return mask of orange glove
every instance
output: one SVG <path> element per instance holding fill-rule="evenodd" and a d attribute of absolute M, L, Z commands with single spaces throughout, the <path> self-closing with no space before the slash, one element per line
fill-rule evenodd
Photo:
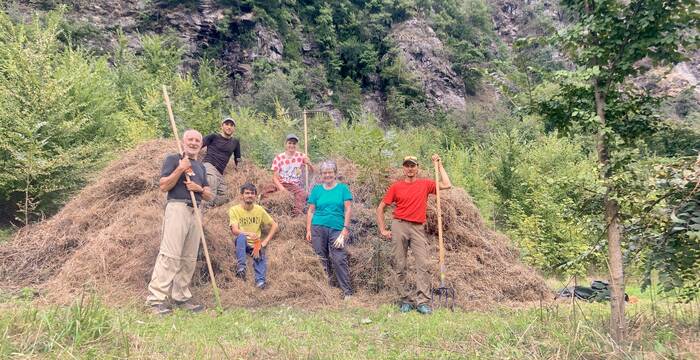
<path fill-rule="evenodd" d="M 252 256 L 256 259 L 260 258 L 260 253 L 262 246 L 262 241 L 259 239 L 258 239 L 254 241 L 253 248 Z"/>

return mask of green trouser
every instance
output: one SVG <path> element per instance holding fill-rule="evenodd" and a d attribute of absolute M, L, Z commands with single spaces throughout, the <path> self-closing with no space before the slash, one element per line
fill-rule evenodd
<path fill-rule="evenodd" d="M 183 202 L 168 202 L 166 206 L 163 223 L 160 250 L 155 263 L 151 280 L 148 286 L 149 294 L 147 298 L 148 304 L 153 305 L 165 302 L 170 294 L 173 301 L 183 302 L 189 300 L 192 296 L 189 285 L 195 270 L 196 262 L 201 235 L 196 222 L 194 208 Z"/>
<path fill-rule="evenodd" d="M 394 219 L 391 226 L 392 236 L 392 246 L 394 261 L 394 269 L 398 278 L 397 290 L 401 302 L 411 303 L 417 306 L 423 304 L 430 302 L 430 279 L 428 269 L 428 243 L 423 224 L 415 223 L 398 219 Z M 415 279 L 416 283 L 416 289 L 414 293 L 410 293 L 406 278 L 406 263 L 407 253 L 409 246 L 414 256 L 416 273 Z"/>

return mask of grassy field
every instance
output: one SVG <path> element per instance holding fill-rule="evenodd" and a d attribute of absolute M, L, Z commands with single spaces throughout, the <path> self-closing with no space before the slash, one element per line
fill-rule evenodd
<path fill-rule="evenodd" d="M 479 358 L 606 358 L 612 355 L 615 344 L 606 336 L 608 305 L 577 302 L 575 306 L 565 302 L 522 309 L 497 308 L 486 311 L 438 311 L 431 316 L 422 316 L 417 313 L 401 314 L 392 306 L 385 305 L 373 310 L 350 305 L 343 309 L 312 312 L 288 307 L 257 309 L 232 309 L 218 315 L 214 312 L 192 314 L 178 311 L 167 317 L 152 316 L 138 306 L 111 309 L 92 296 L 77 300 L 70 307 L 40 306 L 23 298 L 31 297 L 30 290 L 19 294 L 5 295 L 0 303 L 0 357 L 97 358 L 313 358 L 329 359 L 370 358 L 444 358 L 448 359 Z M 700 352 L 700 303 L 677 304 L 669 300 L 653 300 L 643 295 L 639 303 L 628 306 L 631 341 L 617 348 L 622 358 L 695 358 Z M 639 289 L 632 288 L 627 292 L 640 298 Z"/>

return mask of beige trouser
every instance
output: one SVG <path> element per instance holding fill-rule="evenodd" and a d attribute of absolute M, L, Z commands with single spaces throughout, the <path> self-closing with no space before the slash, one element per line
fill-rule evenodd
<path fill-rule="evenodd" d="M 204 163 L 204 165 L 206 172 L 207 181 L 214 197 L 212 200 L 208 201 L 202 200 L 202 208 L 207 209 L 214 206 L 219 206 L 228 202 L 227 187 L 224 177 L 216 168 L 215 166 L 210 163 Z"/>
<path fill-rule="evenodd" d="M 192 296 L 189 287 L 195 268 L 201 235 L 197 225 L 193 208 L 182 202 L 168 202 L 165 209 L 160 250 L 153 271 L 151 280 L 148 286 L 149 294 L 146 301 L 152 305 L 162 303 L 166 301 L 170 292 L 173 300 L 180 302 L 189 300 Z"/>
<path fill-rule="evenodd" d="M 412 303 L 416 306 L 430 302 L 430 278 L 428 272 L 428 245 L 423 225 L 402 220 L 394 219 L 391 226 L 392 236 L 392 247 L 394 259 L 394 269 L 398 277 L 397 291 L 401 302 Z M 416 291 L 412 294 L 407 283 L 406 276 L 406 265 L 407 251 L 410 246 L 415 260 L 416 276 L 415 275 L 416 284 Z"/>

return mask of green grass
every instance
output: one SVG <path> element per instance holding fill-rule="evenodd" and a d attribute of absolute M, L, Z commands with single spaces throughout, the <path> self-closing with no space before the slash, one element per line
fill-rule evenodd
<path fill-rule="evenodd" d="M 150 315 L 137 305 L 111 309 L 92 297 L 78 299 L 69 307 L 50 306 L 41 307 L 20 297 L 4 296 L 0 308 L 0 357 L 103 358 L 320 358 L 324 359 L 373 358 L 475 358 L 594 358 L 611 356 L 614 343 L 606 336 L 608 304 L 577 303 L 573 311 L 570 303 L 561 303 L 525 309 L 498 308 L 487 311 L 437 311 L 431 316 L 422 316 L 417 313 L 401 314 L 392 306 L 385 305 L 376 309 L 352 308 L 312 311 L 286 307 L 259 309 L 231 309 L 218 316 L 213 312 L 190 314 L 178 310 L 173 315 L 162 317 Z M 631 341 L 620 348 L 623 357 L 691 358 L 699 343 L 700 325 L 698 318 L 698 303 L 680 305 L 669 301 L 659 304 L 652 313 L 648 298 L 628 307 Z"/>

